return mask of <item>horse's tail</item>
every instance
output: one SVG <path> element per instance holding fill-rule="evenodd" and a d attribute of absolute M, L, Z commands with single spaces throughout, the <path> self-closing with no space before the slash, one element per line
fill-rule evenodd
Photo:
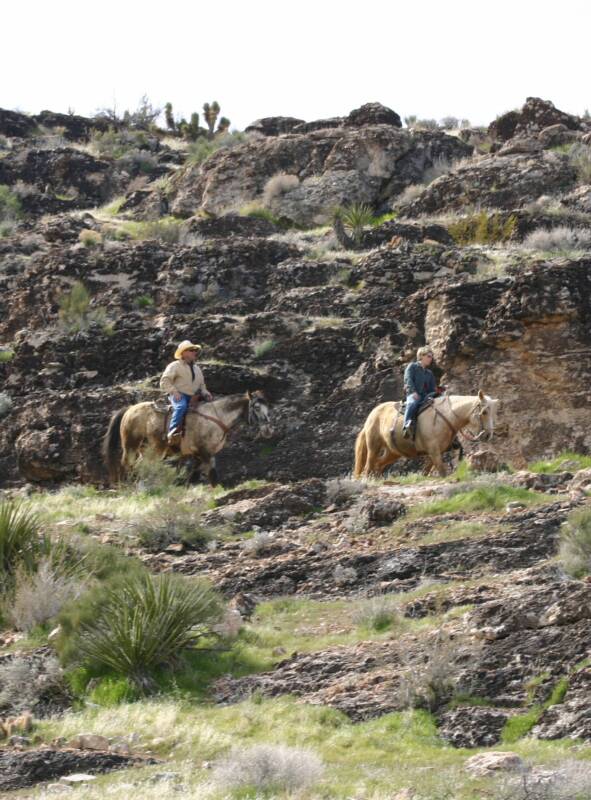
<path fill-rule="evenodd" d="M 120 472 L 120 457 L 119 452 L 121 445 L 121 421 L 127 409 L 123 408 L 113 414 L 110 420 L 108 428 L 103 438 L 103 445 L 102 449 L 104 462 L 108 470 L 110 482 L 115 484 L 119 478 Z"/>
<path fill-rule="evenodd" d="M 355 454 L 354 477 L 359 478 L 361 475 L 366 465 L 368 454 L 367 440 L 365 431 L 365 427 L 362 428 L 357 436 L 355 447 Z"/>

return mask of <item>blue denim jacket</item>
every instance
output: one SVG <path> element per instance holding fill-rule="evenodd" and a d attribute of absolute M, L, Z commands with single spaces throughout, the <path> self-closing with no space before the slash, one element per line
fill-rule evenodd
<path fill-rule="evenodd" d="M 436 383 L 435 378 L 431 370 L 425 368 L 418 362 L 412 362 L 405 368 L 404 379 L 405 389 L 407 394 L 412 394 L 416 391 L 419 395 L 423 396 L 436 391 Z"/>

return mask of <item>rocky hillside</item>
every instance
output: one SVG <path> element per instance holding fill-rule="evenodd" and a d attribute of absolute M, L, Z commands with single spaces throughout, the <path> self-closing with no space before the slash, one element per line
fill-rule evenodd
<path fill-rule="evenodd" d="M 522 109 L 502 114 L 487 127 L 448 130 L 402 125 L 399 113 L 372 102 L 342 117 L 308 122 L 290 117 L 258 119 L 243 132 L 186 139 L 178 132 L 45 112 L 35 117 L 0 109 L 0 791 L 13 797 L 150 798 L 397 800 L 585 800 L 591 796 L 591 505 L 591 413 L 586 392 L 591 373 L 591 122 L 558 110 L 548 101 L 529 97 Z M 261 388 L 270 400 L 272 432 L 264 437 L 253 427 L 237 428 L 217 461 L 223 488 L 181 483 L 173 465 L 146 457 L 126 483 L 109 488 L 99 448 L 111 414 L 129 403 L 159 397 L 158 380 L 178 341 L 188 338 L 202 343 L 201 365 L 215 396 Z M 403 367 L 425 341 L 434 348 L 438 378 L 457 394 L 482 389 L 502 402 L 493 442 L 466 444 L 466 459 L 444 479 L 422 475 L 420 462 L 398 464 L 383 479 L 351 480 L 354 436 L 376 403 L 401 397 Z"/>
<path fill-rule="evenodd" d="M 222 455 L 220 472 L 227 483 L 253 477 L 285 480 L 340 475 L 350 469 L 354 434 L 376 402 L 401 397 L 401 370 L 419 344 L 431 342 L 444 382 L 460 394 L 481 387 L 502 400 L 503 437 L 498 442 L 499 457 L 516 465 L 569 448 L 585 452 L 590 446 L 587 402 L 589 321 L 590 124 L 531 97 L 519 112 L 509 112 L 484 128 L 447 132 L 402 127 L 398 113 L 371 103 L 342 118 L 310 122 L 279 118 L 259 120 L 242 133 L 208 143 L 215 152 L 205 159 L 181 139 L 158 131 L 96 130 L 96 121 L 45 112 L 37 118 L 0 111 L 0 178 L 4 235 L 0 242 L 0 327 L 3 424 L 0 439 L 2 481 L 105 480 L 97 446 L 112 411 L 132 401 L 153 396 L 159 374 L 180 339 L 190 337 L 203 343 L 204 374 L 215 395 L 262 387 L 273 402 L 274 436 L 263 444 L 242 431 Z M 330 224 L 337 206 L 353 213 L 353 228 L 337 237 Z"/>

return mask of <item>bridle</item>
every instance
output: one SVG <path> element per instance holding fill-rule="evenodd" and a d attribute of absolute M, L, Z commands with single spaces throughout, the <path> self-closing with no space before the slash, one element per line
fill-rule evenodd
<path fill-rule="evenodd" d="M 433 407 L 436 417 L 438 416 L 444 421 L 451 431 L 454 437 L 459 435 L 468 441 L 473 442 L 479 441 L 482 437 L 486 430 L 483 424 L 481 414 L 478 414 L 480 428 L 479 432 L 476 436 L 469 430 L 465 431 L 464 429 L 480 407 L 481 402 L 479 398 L 470 412 L 468 423 L 462 424 L 456 429 L 443 413 L 433 404 Z M 448 402 L 449 409 L 456 419 L 459 419 L 457 414 L 452 407 L 449 395 L 446 398 Z"/>

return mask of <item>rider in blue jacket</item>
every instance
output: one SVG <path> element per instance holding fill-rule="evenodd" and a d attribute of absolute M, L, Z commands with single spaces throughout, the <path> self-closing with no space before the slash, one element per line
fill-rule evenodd
<path fill-rule="evenodd" d="M 416 361 L 409 364 L 405 369 L 404 378 L 406 397 L 406 405 L 403 432 L 403 437 L 408 438 L 411 432 L 411 427 L 415 420 L 420 406 L 427 396 L 436 393 L 437 387 L 434 374 L 429 368 L 433 361 L 433 353 L 429 345 L 418 348 Z"/>

